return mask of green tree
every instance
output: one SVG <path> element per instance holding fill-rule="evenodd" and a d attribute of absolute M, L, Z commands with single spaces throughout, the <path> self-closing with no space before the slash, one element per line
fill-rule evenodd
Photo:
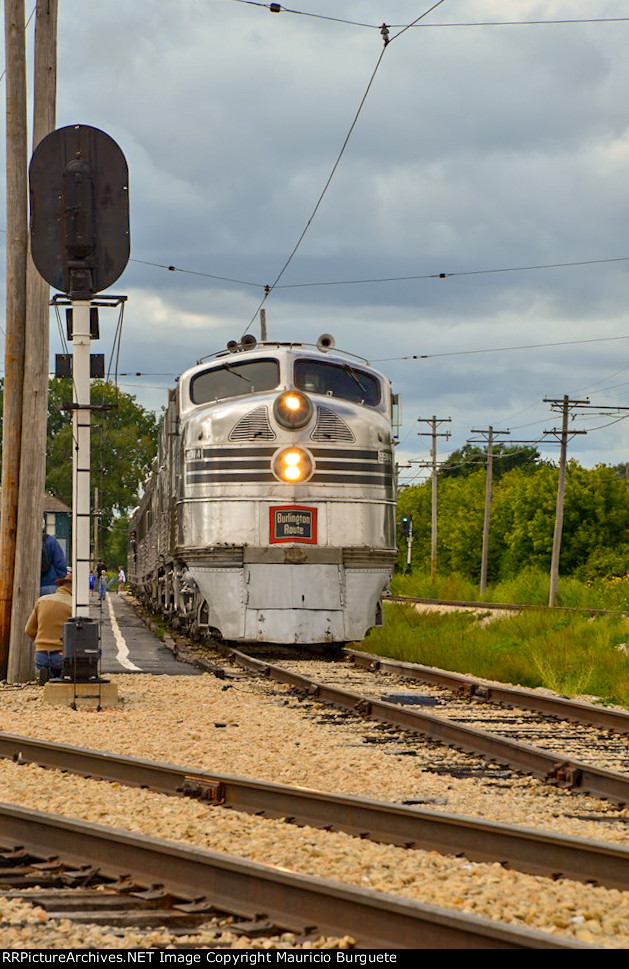
<path fill-rule="evenodd" d="M 157 417 L 137 403 L 133 395 L 123 393 L 112 383 L 99 381 L 92 384 L 92 404 L 106 409 L 92 411 L 91 456 L 92 508 L 94 504 L 94 488 L 99 490 L 100 536 L 105 541 L 115 522 L 119 533 L 121 520 L 138 502 L 138 491 L 147 474 L 156 451 L 157 431 Z M 73 442 L 71 412 L 64 410 L 64 404 L 72 400 L 72 383 L 70 379 L 53 378 L 50 382 L 48 413 L 47 469 L 46 488 L 68 504 L 72 502 L 72 450 Z"/>
<path fill-rule="evenodd" d="M 509 471 L 517 468 L 532 472 L 537 470 L 545 464 L 541 462 L 539 450 L 534 446 L 510 445 L 503 443 L 493 443 L 493 480 L 498 480 Z M 487 448 L 467 444 L 451 453 L 438 472 L 440 478 L 466 477 L 475 473 L 482 468 L 486 468 L 487 462 Z"/>
<path fill-rule="evenodd" d="M 629 494 L 624 479 L 618 477 L 614 469 L 603 466 L 585 470 L 575 461 L 570 461 L 567 471 L 560 567 L 561 574 L 577 574 L 587 578 L 612 574 L 626 574 L 629 567 Z M 529 466 L 512 469 L 494 482 L 491 515 L 489 561 L 489 577 L 492 581 L 510 578 L 529 567 L 547 570 L 550 566 L 556 509 L 558 468 L 547 463 L 538 465 L 532 474 Z M 474 473 L 440 480 L 438 498 L 438 532 L 437 559 L 439 573 L 456 572 L 472 579 L 479 578 L 486 471 L 477 469 Z M 430 556 L 431 484 L 427 482 L 421 486 L 405 489 L 399 497 L 399 513 L 413 515 L 413 565 L 427 570 Z M 400 542 L 401 553 L 405 553 L 405 544 Z"/>
<path fill-rule="evenodd" d="M 486 471 L 479 470 L 465 477 L 440 482 L 439 488 L 438 541 L 437 554 L 440 571 L 456 572 L 475 578 L 480 578 Z"/>
<path fill-rule="evenodd" d="M 108 533 L 104 538 L 103 556 L 106 563 L 112 568 L 116 568 L 122 564 L 126 573 L 127 556 L 129 545 L 129 534 L 130 518 L 126 515 L 114 519 Z"/>

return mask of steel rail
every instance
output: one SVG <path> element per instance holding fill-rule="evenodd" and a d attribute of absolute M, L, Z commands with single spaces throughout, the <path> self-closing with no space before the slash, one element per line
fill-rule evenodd
<path fill-rule="evenodd" d="M 261 661 L 230 647 L 222 647 L 223 651 L 241 666 L 307 693 L 314 699 L 340 707 L 367 718 L 389 723 L 401 728 L 427 736 L 464 751 L 488 757 L 500 764 L 535 775 L 547 783 L 588 793 L 622 804 L 629 803 L 629 776 L 598 768 L 577 760 L 566 758 L 563 754 L 512 741 L 499 735 L 463 725 L 415 709 L 410 710 L 385 701 L 369 698 L 319 682 L 277 666 Z"/>
<path fill-rule="evenodd" d="M 238 811 L 291 820 L 295 823 L 338 830 L 378 842 L 441 852 L 447 855 L 462 854 L 472 861 L 499 863 L 529 873 L 597 883 L 610 888 L 629 889 L 629 849 L 614 845 L 442 812 L 303 788 L 184 767 L 7 734 L 0 734 L 0 757 L 133 786 L 144 787 L 164 794 L 188 796 Z"/>
<path fill-rule="evenodd" d="M 499 610 L 516 612 L 529 611 L 583 613 L 589 615 L 614 616 L 625 617 L 629 616 L 628 611 L 584 607 L 552 606 L 537 604 L 517 604 L 480 601 L 453 600 L 420 598 L 395 595 L 387 595 L 384 600 L 408 604 L 440 605 L 465 608 L 466 609 Z"/>
<path fill-rule="evenodd" d="M 617 733 L 629 735 L 629 712 L 621 711 L 558 697 L 539 694 L 531 691 L 489 682 L 470 676 L 357 651 L 346 649 L 344 653 L 354 664 L 375 671 L 381 670 L 398 674 L 408 678 L 453 689 L 465 696 L 476 697 L 488 702 L 531 710 L 556 717 L 613 731 Z"/>
<path fill-rule="evenodd" d="M 176 843 L 0 803 L 0 838 L 6 846 L 19 845 L 32 854 L 48 857 L 53 853 L 71 864 L 95 866 L 106 875 L 115 876 L 132 872 L 133 879 L 150 887 L 158 885 L 165 890 L 191 900 L 203 899 L 220 909 L 251 918 L 263 915 L 286 928 L 300 932 L 316 930 L 326 935 L 352 935 L 361 948 L 483 948 L 531 948 L 570 949 L 591 947 L 574 941 L 369 890 L 354 887 Z"/>

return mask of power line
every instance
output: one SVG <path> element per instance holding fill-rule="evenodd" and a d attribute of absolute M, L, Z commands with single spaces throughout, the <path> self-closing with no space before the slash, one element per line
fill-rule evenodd
<path fill-rule="evenodd" d="M 236 2 L 251 6 L 268 9 L 271 13 L 285 13 L 310 18 L 335 22 L 353 26 L 369 28 L 375 26 L 368 23 L 355 21 L 302 11 L 295 10 L 284 7 L 277 3 L 267 3 L 255 2 L 255 0 L 232 0 L 232 2 Z"/>
<path fill-rule="evenodd" d="M 519 350 L 543 348 L 605 342 L 611 342 L 629 339 L 629 335 L 625 336 L 580 340 L 506 347 L 500 347 L 466 350 L 427 354 L 417 354 L 388 358 L 380 358 L 369 361 L 375 363 L 408 360 L 430 359 L 434 358 L 487 353 L 496 353 Z"/>
<path fill-rule="evenodd" d="M 296 288 L 303 288 L 319 286 L 332 286 L 366 284 L 431 279 L 445 279 L 455 277 L 531 271 L 586 266 L 629 261 L 629 257 L 615 257 L 611 258 L 543 264 L 462 271 L 441 272 L 388 277 L 380 277 L 305 283 L 287 284 L 276 287 L 281 289 Z"/>
<path fill-rule="evenodd" d="M 172 265 L 161 264 L 144 260 L 131 258 L 129 261 L 153 267 L 165 269 L 171 272 L 176 272 L 224 281 L 256 288 L 260 289 L 262 284 L 235 278 L 182 268 Z"/>
<path fill-rule="evenodd" d="M 629 17 L 602 17 L 600 18 L 583 18 L 505 21 L 447 22 L 423 24 L 415 23 L 411 25 L 394 24 L 388 26 L 393 29 L 461 27 L 562 25 L 628 22 Z M 374 29 L 381 29 L 379 25 L 287 8 L 277 3 L 264 3 L 253 0 L 231 0 L 234 2 L 266 9 L 273 13 L 284 13 L 302 17 L 339 23 L 346 25 Z"/>
<path fill-rule="evenodd" d="M 432 279 L 445 279 L 459 277 L 547 270 L 629 262 L 629 256 L 564 262 L 461 271 L 441 272 L 396 276 L 320 281 L 286 284 L 273 284 L 273 289 L 289 289 L 359 285 L 398 282 Z M 132 258 L 128 261 L 161 269 L 223 281 L 255 288 L 262 289 L 264 284 L 248 280 L 208 273 L 150 261 Z M 0 229 L 4 234 L 6 230 Z"/>

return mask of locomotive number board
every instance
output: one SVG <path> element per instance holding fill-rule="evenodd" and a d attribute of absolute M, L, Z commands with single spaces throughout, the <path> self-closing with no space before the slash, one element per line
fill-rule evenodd
<path fill-rule="evenodd" d="M 270 507 L 270 543 L 295 542 L 310 544 L 317 544 L 317 509 L 294 505 Z"/>

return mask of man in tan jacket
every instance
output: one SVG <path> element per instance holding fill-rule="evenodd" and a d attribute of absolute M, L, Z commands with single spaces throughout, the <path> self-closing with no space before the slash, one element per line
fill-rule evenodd
<path fill-rule="evenodd" d="M 71 570 L 68 570 L 67 576 L 56 580 L 57 591 L 53 594 L 45 595 L 38 598 L 25 627 L 26 634 L 35 642 L 35 671 L 40 683 L 44 683 L 49 679 L 60 679 L 63 663 L 63 626 L 69 620 L 72 610 L 72 579 Z"/>

